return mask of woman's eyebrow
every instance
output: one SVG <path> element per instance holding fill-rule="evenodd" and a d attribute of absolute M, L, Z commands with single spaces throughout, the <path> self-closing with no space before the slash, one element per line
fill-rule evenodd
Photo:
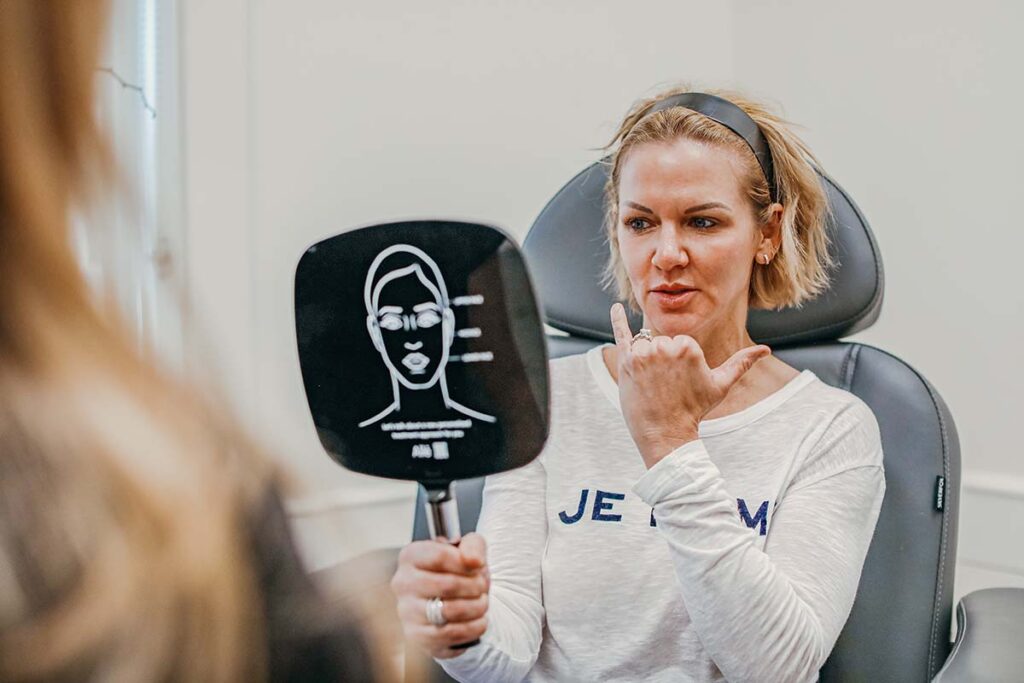
<path fill-rule="evenodd" d="M 625 204 L 635 209 L 649 214 L 654 215 L 654 212 L 650 209 L 642 205 L 635 202 L 630 201 L 626 201 Z"/>
<path fill-rule="evenodd" d="M 440 307 L 434 302 L 426 302 L 414 306 L 413 309 L 414 312 L 419 312 L 427 309 L 440 310 Z"/>
<path fill-rule="evenodd" d="M 382 306 L 378 311 L 378 315 L 390 313 L 394 313 L 401 314 L 403 309 L 397 306 Z"/>
<path fill-rule="evenodd" d="M 686 215 L 715 208 L 719 208 L 731 211 L 729 206 L 720 202 L 710 202 L 691 207 L 682 212 Z"/>

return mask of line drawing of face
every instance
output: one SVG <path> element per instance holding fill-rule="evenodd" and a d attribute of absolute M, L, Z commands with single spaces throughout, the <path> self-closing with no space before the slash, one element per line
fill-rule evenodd
<path fill-rule="evenodd" d="M 408 389 L 426 388 L 436 383 L 446 364 L 454 330 L 454 322 L 451 310 L 445 306 L 439 291 L 424 274 L 419 264 L 391 272 L 380 280 L 375 288 L 373 302 L 385 362 L 391 372 Z"/>
<path fill-rule="evenodd" d="M 466 416 L 493 423 L 496 417 L 472 410 L 449 398 L 445 372 L 455 334 L 455 320 L 444 279 L 436 263 L 423 251 L 410 245 L 399 244 L 388 247 L 378 254 L 368 270 L 364 288 L 364 300 L 367 312 L 367 329 L 391 376 L 394 402 L 382 412 L 360 423 L 360 428 L 375 423 L 401 409 L 401 387 L 414 392 L 438 388 L 445 408 Z M 386 263 L 390 256 L 401 263 L 388 270 Z"/>

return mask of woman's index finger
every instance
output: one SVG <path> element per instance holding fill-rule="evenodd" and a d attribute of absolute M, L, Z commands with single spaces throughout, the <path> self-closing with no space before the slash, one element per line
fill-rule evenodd
<path fill-rule="evenodd" d="M 610 314 L 612 327 L 616 345 L 624 355 L 629 349 L 633 335 L 630 329 L 628 320 L 623 305 L 617 302 L 612 306 Z"/>

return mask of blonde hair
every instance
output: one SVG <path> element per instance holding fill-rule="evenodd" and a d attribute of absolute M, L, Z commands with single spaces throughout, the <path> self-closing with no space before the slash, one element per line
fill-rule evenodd
<path fill-rule="evenodd" d="M 114 178 L 109 152 L 94 118 L 93 84 L 108 6 L 103 0 L 0 0 L 0 680 L 49 679 L 250 681 L 264 679 L 268 674 L 267 630 L 253 543 L 254 527 L 280 477 L 261 451 L 225 410 L 190 386 L 156 369 L 140 352 L 125 329 L 109 311 L 98 310 L 69 243 L 68 209 Z"/>
<path fill-rule="evenodd" d="M 748 305 L 752 308 L 777 308 L 799 305 L 823 291 L 828 285 L 831 265 L 826 228 L 828 200 L 816 168 L 820 166 L 808 148 L 790 129 L 787 123 L 762 105 L 735 93 L 717 90 L 703 90 L 738 105 L 757 123 L 769 146 L 773 159 L 779 203 L 783 205 L 780 248 L 769 265 L 755 267 L 749 287 Z M 609 177 L 605 190 L 605 224 L 611 252 L 604 274 L 604 284 L 615 284 L 619 298 L 638 308 L 619 249 L 617 234 L 618 214 L 618 189 L 622 165 L 630 150 L 642 144 L 688 139 L 734 151 L 744 163 L 743 181 L 756 217 L 763 223 L 770 218 L 772 199 L 767 180 L 752 151 L 743 139 L 726 127 L 700 113 L 679 107 L 672 107 L 649 114 L 654 105 L 668 97 L 691 91 L 689 87 L 677 87 L 636 103 L 625 117 L 614 137 L 605 149 L 611 152 Z"/>

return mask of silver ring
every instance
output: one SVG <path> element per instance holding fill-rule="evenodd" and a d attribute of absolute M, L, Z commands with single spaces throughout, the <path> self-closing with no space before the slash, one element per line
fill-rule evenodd
<path fill-rule="evenodd" d="M 631 341 L 631 346 L 640 339 L 644 339 L 648 341 L 653 341 L 653 337 L 650 329 L 645 328 L 641 328 L 638 333 L 635 334 Z"/>
<path fill-rule="evenodd" d="M 443 614 L 444 602 L 440 597 L 434 597 L 427 602 L 425 610 L 426 614 L 426 618 L 429 623 L 435 626 L 441 627 L 446 625 L 448 621 Z"/>

